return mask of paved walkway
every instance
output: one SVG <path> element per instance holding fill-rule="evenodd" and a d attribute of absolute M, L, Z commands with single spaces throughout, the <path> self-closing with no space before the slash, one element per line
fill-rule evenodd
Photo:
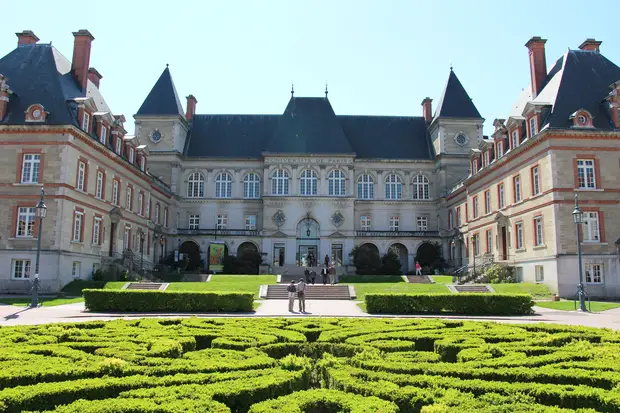
<path fill-rule="evenodd" d="M 415 318 L 436 318 L 462 320 L 492 321 L 506 323 L 536 323 L 540 322 L 597 327 L 602 327 L 620 330 L 620 308 L 593 314 L 561 311 L 536 307 L 536 315 L 512 317 L 455 316 L 451 315 L 441 316 L 410 316 L 370 315 L 362 311 L 355 301 L 331 300 L 306 300 L 306 313 L 288 313 L 288 300 L 264 300 L 258 309 L 254 313 L 188 314 L 173 313 L 169 314 L 155 313 L 90 313 L 85 311 L 83 303 L 79 303 L 32 309 L 7 305 L 0 305 L 0 325 L 28 325 L 63 322 L 77 322 L 99 320 L 107 320 L 151 317 L 155 318 L 172 317 L 257 317 L 388 317 Z M 299 310 L 297 301 L 294 310 Z"/>

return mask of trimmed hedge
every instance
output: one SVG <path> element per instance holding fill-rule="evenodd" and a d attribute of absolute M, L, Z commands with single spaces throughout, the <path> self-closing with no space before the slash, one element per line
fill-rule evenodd
<path fill-rule="evenodd" d="M 368 294 L 364 297 L 368 313 L 387 314 L 438 314 L 445 313 L 475 315 L 526 315 L 534 313 L 532 309 L 534 303 L 530 294 L 498 294 L 478 293 L 456 294 L 404 294 Z"/>
<path fill-rule="evenodd" d="M 138 312 L 247 312 L 253 311 L 253 293 L 225 292 L 179 292 L 157 291 L 123 290 L 84 289 L 85 307 L 90 311 L 98 312 L 109 311 Z"/>
<path fill-rule="evenodd" d="M 383 400 L 376 397 L 366 397 L 333 390 L 318 389 L 298 392 L 276 399 L 254 404 L 249 411 L 249 413 L 270 413 L 274 412 L 289 413 L 302 413 L 310 411 L 318 411 L 328 413 L 339 413 L 343 412 L 356 413 L 398 413 L 398 408 L 394 403 Z"/>

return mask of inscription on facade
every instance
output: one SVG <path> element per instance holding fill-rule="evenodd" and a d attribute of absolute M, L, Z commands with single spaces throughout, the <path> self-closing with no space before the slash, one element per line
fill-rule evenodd
<path fill-rule="evenodd" d="M 337 164 L 353 164 L 353 158 L 332 158 L 310 157 L 289 158 L 271 157 L 266 157 L 265 160 L 265 164 L 273 165 L 274 164 L 320 164 L 324 165 Z"/>

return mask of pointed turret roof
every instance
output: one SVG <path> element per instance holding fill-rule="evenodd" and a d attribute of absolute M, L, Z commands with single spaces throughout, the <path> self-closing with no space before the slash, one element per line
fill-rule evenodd
<path fill-rule="evenodd" d="M 167 65 L 141 106 L 136 115 L 156 116 L 157 115 L 179 115 L 183 116 L 184 112 L 168 67 Z"/>
<path fill-rule="evenodd" d="M 481 118 L 480 114 L 463 86 L 452 69 L 451 69 L 447 84 L 437 107 L 434 118 L 440 117 L 463 118 Z"/>

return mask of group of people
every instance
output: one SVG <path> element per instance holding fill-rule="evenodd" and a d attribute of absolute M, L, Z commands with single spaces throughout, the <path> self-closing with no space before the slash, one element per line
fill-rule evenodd
<path fill-rule="evenodd" d="M 336 268 L 332 266 L 328 267 L 326 266 L 321 269 L 322 284 L 325 285 L 329 282 L 330 285 L 336 285 Z M 316 280 L 317 274 L 315 270 L 311 268 L 304 269 L 305 283 L 314 285 Z"/>
<path fill-rule="evenodd" d="M 305 289 L 307 284 L 315 285 L 317 274 L 315 270 L 311 268 L 315 258 L 311 252 L 307 258 L 309 267 L 304 270 L 304 278 L 301 278 L 297 284 L 293 279 L 287 287 L 289 302 L 289 312 L 293 312 L 295 297 L 299 298 L 299 311 L 303 313 L 305 310 Z M 336 285 L 336 268 L 332 264 L 330 267 L 330 260 L 328 255 L 325 255 L 324 266 L 321 270 L 321 273 L 323 285 L 327 285 L 328 279 L 330 285 Z"/>

